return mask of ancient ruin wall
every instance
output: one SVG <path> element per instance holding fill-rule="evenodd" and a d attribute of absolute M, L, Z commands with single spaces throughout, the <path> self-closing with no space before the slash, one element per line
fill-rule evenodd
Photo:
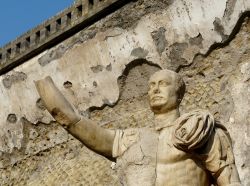
<path fill-rule="evenodd" d="M 182 74 L 187 85 L 187 92 L 182 103 L 181 112 L 187 112 L 196 108 L 202 108 L 209 109 L 222 123 L 228 127 L 233 140 L 234 151 L 236 156 L 236 162 L 243 185 L 250 185 L 249 154 L 249 139 L 250 111 L 249 107 L 250 77 L 250 22 L 249 17 L 250 1 L 246 0 L 196 1 L 164 1 L 138 0 L 127 4 L 108 16 L 89 26 L 66 40 L 28 60 L 1 76 L 0 95 L 1 106 L 0 157 L 0 182 L 5 185 L 119 185 L 119 181 L 115 170 L 112 169 L 112 162 L 90 151 L 52 120 L 51 116 L 45 110 L 37 93 L 33 81 L 43 78 L 48 75 L 52 77 L 59 88 L 73 104 L 78 112 L 97 121 L 101 126 L 111 128 L 123 128 L 153 125 L 153 116 L 147 104 L 147 81 L 150 75 L 160 68 L 170 68 Z"/>

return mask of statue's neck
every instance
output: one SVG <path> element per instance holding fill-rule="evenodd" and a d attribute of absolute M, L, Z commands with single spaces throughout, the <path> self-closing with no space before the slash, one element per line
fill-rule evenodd
<path fill-rule="evenodd" d="M 175 120 L 179 117 L 180 117 L 180 113 L 178 108 L 164 113 L 156 113 L 155 116 L 155 129 L 157 130 L 161 130 L 163 128 L 168 127 L 174 125 Z"/>

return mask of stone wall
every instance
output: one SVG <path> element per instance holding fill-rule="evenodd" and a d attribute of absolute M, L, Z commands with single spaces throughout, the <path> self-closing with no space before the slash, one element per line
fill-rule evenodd
<path fill-rule="evenodd" d="M 127 4 L 118 10 L 57 45 L 28 60 L 0 77 L 1 81 L 0 88 L 1 113 L 0 150 L 0 182 L 4 185 L 119 185 L 117 174 L 112 168 L 112 161 L 95 154 L 70 135 L 56 123 L 44 108 L 35 89 L 34 81 L 49 75 L 53 78 L 57 86 L 72 103 L 80 114 L 96 121 L 103 127 L 112 128 L 122 128 L 148 126 L 153 126 L 153 115 L 147 103 L 147 81 L 151 74 L 161 68 L 169 68 L 182 74 L 187 85 L 187 91 L 181 106 L 182 113 L 198 108 L 209 109 L 221 123 L 227 126 L 232 137 L 234 150 L 236 157 L 236 162 L 243 185 L 250 185 L 249 135 L 250 117 L 249 101 L 250 83 L 250 23 L 249 14 L 250 0 L 193 1 L 179 0 L 174 1 L 160 0 L 138 0 Z"/>

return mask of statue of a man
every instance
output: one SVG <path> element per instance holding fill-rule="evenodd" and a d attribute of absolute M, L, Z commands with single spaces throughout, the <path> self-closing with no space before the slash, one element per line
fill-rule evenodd
<path fill-rule="evenodd" d="M 64 97 L 56 87 L 50 77 L 36 82 L 37 89 L 47 109 L 58 122 L 65 127 L 67 131 L 84 143 L 88 147 L 98 153 L 108 157 L 117 158 L 117 166 L 123 170 L 121 181 L 124 185 L 134 185 L 181 186 L 208 186 L 213 184 L 220 186 L 236 186 L 241 185 L 235 163 L 230 138 L 226 129 L 221 125 L 215 122 L 213 117 L 208 111 L 202 110 L 198 110 L 180 116 L 179 105 L 185 93 L 185 85 L 181 77 L 175 72 L 168 70 L 161 70 L 152 75 L 149 81 L 149 100 L 151 109 L 154 113 L 155 117 L 155 129 L 143 128 L 120 130 L 112 130 L 102 128 L 92 121 L 81 117 L 77 115 L 70 103 Z"/>

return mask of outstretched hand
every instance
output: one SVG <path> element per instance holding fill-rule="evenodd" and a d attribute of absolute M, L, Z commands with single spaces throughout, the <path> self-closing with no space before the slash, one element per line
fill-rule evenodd
<path fill-rule="evenodd" d="M 44 103 L 46 108 L 54 118 L 57 122 L 66 127 L 72 124 L 76 123 L 80 120 L 80 116 L 74 111 L 73 107 L 63 95 L 55 85 L 51 77 L 47 76 L 46 78 L 39 80 L 35 82 L 36 88 L 41 98 Z"/>

